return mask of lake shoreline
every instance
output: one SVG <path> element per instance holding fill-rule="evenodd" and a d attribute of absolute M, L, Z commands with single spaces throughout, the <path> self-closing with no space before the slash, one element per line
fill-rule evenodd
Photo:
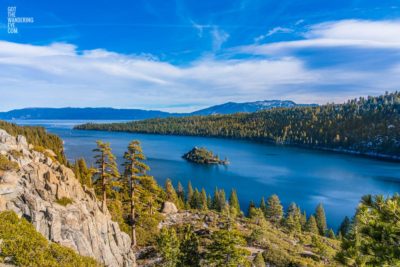
<path fill-rule="evenodd" d="M 253 138 L 244 138 L 224 137 L 218 136 L 196 135 L 185 135 L 162 133 L 153 133 L 138 131 L 130 131 L 108 130 L 86 129 L 80 129 L 75 127 L 80 125 L 75 125 L 72 130 L 85 131 L 113 132 L 120 132 L 131 133 L 144 134 L 166 136 L 179 136 L 198 137 L 211 138 L 231 140 L 242 140 L 249 141 L 257 143 L 262 143 L 274 145 L 278 146 L 297 147 L 310 150 L 324 151 L 328 152 L 332 152 L 340 154 L 352 155 L 365 158 L 373 159 L 390 162 L 400 162 L 400 156 L 395 156 L 373 152 L 362 152 L 354 150 L 338 148 L 330 148 L 326 147 L 310 146 L 298 144 L 284 143 L 278 143 L 270 141 Z"/>

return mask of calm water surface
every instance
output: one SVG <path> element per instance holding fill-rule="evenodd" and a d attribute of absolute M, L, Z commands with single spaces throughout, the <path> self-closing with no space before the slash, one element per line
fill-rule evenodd
<path fill-rule="evenodd" d="M 48 131 L 59 135 L 65 142 L 65 149 L 68 159 L 72 160 L 79 157 L 83 157 L 91 163 L 93 155 L 92 150 L 95 146 L 95 141 L 100 139 L 111 143 L 113 151 L 121 163 L 123 153 L 131 140 L 137 139 L 141 141 L 145 153 L 148 159 L 147 163 L 151 168 L 151 173 L 162 186 L 167 178 L 171 178 L 175 185 L 180 181 L 185 187 L 190 179 L 194 187 L 205 188 L 208 193 L 212 193 L 215 187 L 224 188 L 228 196 L 232 188 L 237 189 L 242 210 L 246 211 L 249 201 L 253 200 L 258 203 L 263 195 L 267 197 L 272 194 L 277 194 L 286 208 L 293 201 L 300 205 L 309 214 L 313 213 L 316 205 L 321 202 L 325 208 L 329 225 L 336 229 L 345 215 L 352 216 L 361 197 L 365 194 L 377 194 L 390 195 L 396 192 L 400 192 L 400 164 L 347 155 L 289 147 L 234 140 L 211 138 L 153 135 L 113 132 L 72 130 L 73 125 L 83 123 L 82 121 L 13 121 L 22 124 L 38 124 L 46 127 Z M 218 154 L 222 158 L 227 157 L 231 164 L 227 166 L 207 166 L 194 164 L 183 160 L 181 156 L 195 146 L 203 146 Z"/>

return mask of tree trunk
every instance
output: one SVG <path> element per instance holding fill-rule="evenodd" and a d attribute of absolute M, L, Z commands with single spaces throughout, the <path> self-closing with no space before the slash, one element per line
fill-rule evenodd
<path fill-rule="evenodd" d="M 133 175 L 131 175 L 130 188 L 131 209 L 131 222 L 132 226 L 131 239 L 131 247 L 134 251 L 136 248 L 137 243 L 136 240 L 136 231 L 135 212 L 134 193 L 134 179 Z M 131 169 L 133 169 L 133 160 Z"/>
<path fill-rule="evenodd" d="M 102 160 L 101 158 L 102 164 L 102 171 L 101 169 L 102 182 L 103 200 L 103 210 L 104 212 L 107 206 L 106 185 L 105 170 L 105 164 L 104 153 L 102 153 Z"/>

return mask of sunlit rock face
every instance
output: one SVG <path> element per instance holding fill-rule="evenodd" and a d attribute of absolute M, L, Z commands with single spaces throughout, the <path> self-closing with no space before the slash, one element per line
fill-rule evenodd
<path fill-rule="evenodd" d="M 131 242 L 129 236 L 121 231 L 117 223 L 112 221 L 108 210 L 103 211 L 101 203 L 96 198 L 93 190 L 82 186 L 76 178 L 72 170 L 41 153 L 34 151 L 23 136 L 13 137 L 0 128 L 0 154 L 6 157 L 12 162 L 17 162 L 20 170 L 0 170 L 0 211 L 7 210 L 12 210 L 32 223 L 39 232 L 52 241 L 76 250 L 79 254 L 92 257 L 107 266 L 135 266 L 135 256 L 130 247 Z M 56 203 L 61 199 L 69 199 L 73 202 L 65 206 Z"/>

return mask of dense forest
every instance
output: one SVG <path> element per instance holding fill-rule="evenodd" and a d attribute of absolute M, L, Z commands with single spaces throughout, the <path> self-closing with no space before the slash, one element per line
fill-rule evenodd
<path fill-rule="evenodd" d="M 252 113 L 241 113 L 230 115 L 193 116 L 188 117 L 153 119 L 125 123 L 95 124 L 91 123 L 77 126 L 75 129 L 119 131 L 160 134 L 207 136 L 246 139 L 282 144 L 296 145 L 320 149 L 334 150 L 396 159 L 400 159 L 400 91 L 379 96 L 350 100 L 343 104 L 328 104 L 321 106 L 307 107 L 280 108 Z"/>

